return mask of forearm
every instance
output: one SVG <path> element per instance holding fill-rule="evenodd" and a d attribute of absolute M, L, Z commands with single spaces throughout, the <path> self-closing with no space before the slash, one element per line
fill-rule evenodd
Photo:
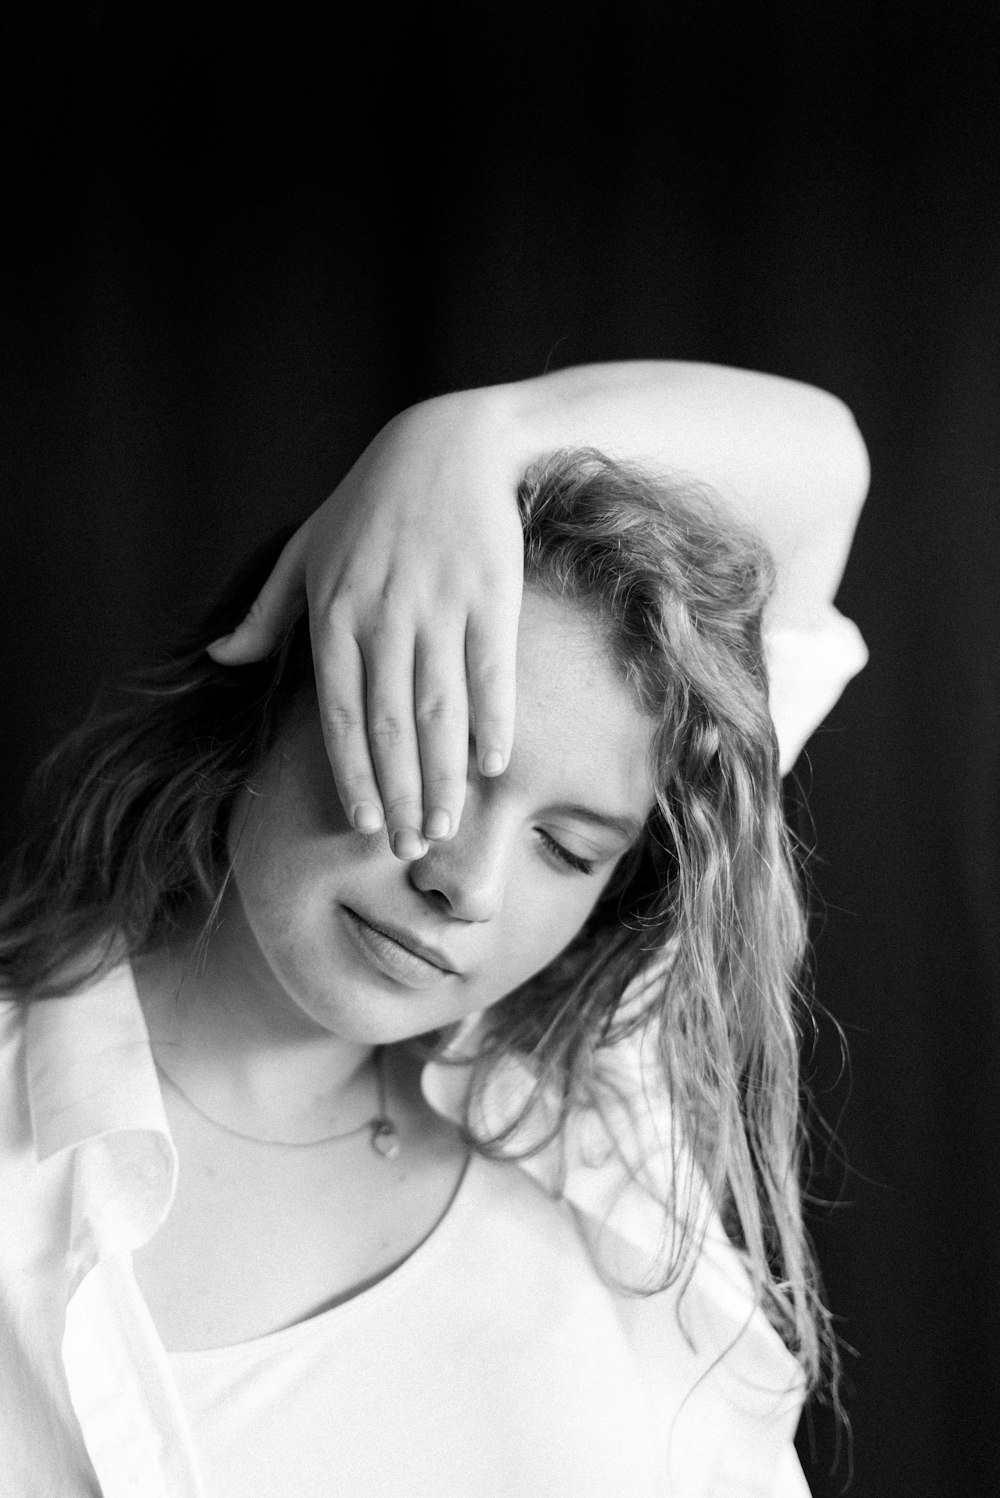
<path fill-rule="evenodd" d="M 353 826 L 365 832 L 384 824 L 400 858 L 457 828 L 467 783 L 470 713 L 481 775 L 502 774 L 513 746 L 516 648 L 523 568 L 522 535 L 513 495 L 526 469 L 558 449 L 589 447 L 644 464 L 663 477 L 710 485 L 742 520 L 755 526 L 776 561 L 779 582 L 765 622 L 774 714 L 785 768 L 864 658 L 864 646 L 830 610 L 868 483 L 867 454 L 850 414 L 836 398 L 792 380 L 716 366 L 664 361 L 582 366 L 516 383 L 444 395 L 404 410 L 382 429 L 326 502 L 294 534 L 242 626 L 211 648 L 215 660 L 234 665 L 264 658 L 308 600 L 321 718 L 337 791 Z"/>
<path fill-rule="evenodd" d="M 778 564 L 779 586 L 771 611 L 771 621 L 807 625 L 835 595 L 868 484 L 868 454 L 850 412 L 837 398 L 813 387 L 775 376 L 718 366 L 669 360 L 581 366 L 521 382 L 447 396 L 418 408 L 424 420 L 443 421 L 474 433 L 475 453 L 493 469 L 493 492 L 507 492 L 530 463 L 556 448 L 593 446 L 613 457 L 644 462 L 656 471 L 709 484 L 764 537 Z"/>

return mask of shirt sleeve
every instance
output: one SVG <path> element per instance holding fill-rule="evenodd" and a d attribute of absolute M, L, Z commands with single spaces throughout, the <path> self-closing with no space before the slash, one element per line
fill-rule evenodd
<path fill-rule="evenodd" d="M 856 625 L 830 605 L 819 623 L 810 627 L 776 626 L 765 631 L 765 655 L 769 671 L 771 711 L 778 737 L 782 775 L 789 773 L 805 744 L 836 703 L 848 682 L 864 667 L 868 659 L 867 647 Z"/>
<path fill-rule="evenodd" d="M 812 1498 L 793 1443 L 789 1443 L 784 1449 L 778 1471 L 774 1498 Z"/>

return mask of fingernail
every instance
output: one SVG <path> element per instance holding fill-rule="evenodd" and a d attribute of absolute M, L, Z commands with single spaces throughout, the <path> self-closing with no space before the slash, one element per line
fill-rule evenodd
<path fill-rule="evenodd" d="M 430 812 L 425 821 L 424 832 L 426 838 L 433 839 L 439 839 L 447 837 L 451 826 L 451 820 L 449 814 L 441 808 L 435 808 Z"/>
<path fill-rule="evenodd" d="M 382 826 L 382 816 L 378 807 L 372 803 L 363 802 L 357 804 L 353 811 L 352 817 L 354 828 L 363 833 L 368 834 L 376 832 Z"/>
<path fill-rule="evenodd" d="M 503 757 L 499 751 L 494 750 L 488 752 L 484 757 L 482 763 L 482 769 L 484 774 L 489 775 L 498 775 L 503 769 Z"/>
<path fill-rule="evenodd" d="M 218 638 L 205 647 L 208 651 L 215 649 L 224 647 L 232 638 L 235 631 Z"/>
<path fill-rule="evenodd" d="M 394 834 L 392 841 L 393 850 L 397 858 L 406 861 L 412 861 L 422 857 L 426 850 L 426 846 L 420 834 L 411 829 L 401 829 Z"/>

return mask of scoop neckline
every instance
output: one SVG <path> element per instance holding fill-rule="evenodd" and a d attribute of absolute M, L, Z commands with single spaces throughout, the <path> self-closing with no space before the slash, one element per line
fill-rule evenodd
<path fill-rule="evenodd" d="M 485 1163 L 475 1151 L 469 1151 L 455 1189 L 442 1215 L 428 1233 L 402 1261 L 376 1282 L 337 1304 L 293 1324 L 245 1341 L 212 1348 L 166 1352 L 171 1365 L 180 1367 L 235 1360 L 255 1360 L 322 1336 L 333 1330 L 339 1331 L 377 1311 L 384 1303 L 402 1293 L 412 1281 L 427 1272 L 448 1248 L 471 1213 L 483 1188 L 482 1169 Z"/>

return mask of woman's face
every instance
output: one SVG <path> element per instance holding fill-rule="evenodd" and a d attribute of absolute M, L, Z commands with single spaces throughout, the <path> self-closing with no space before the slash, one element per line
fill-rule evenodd
<path fill-rule="evenodd" d="M 580 929 L 623 854 L 638 835 L 654 803 L 650 753 L 654 724 L 641 712 L 616 669 L 593 621 L 578 609 L 529 591 L 525 596 L 519 631 L 515 746 L 508 771 L 496 780 L 479 777 L 471 754 L 467 800 L 457 836 L 407 865 L 393 857 L 384 834 L 366 837 L 350 829 L 336 795 L 315 708 L 298 721 L 272 752 L 251 794 L 242 797 L 232 820 L 236 890 L 219 933 L 228 961 L 292 1022 L 361 1043 L 389 1042 L 443 1027 L 492 1005 L 554 959 Z"/>

